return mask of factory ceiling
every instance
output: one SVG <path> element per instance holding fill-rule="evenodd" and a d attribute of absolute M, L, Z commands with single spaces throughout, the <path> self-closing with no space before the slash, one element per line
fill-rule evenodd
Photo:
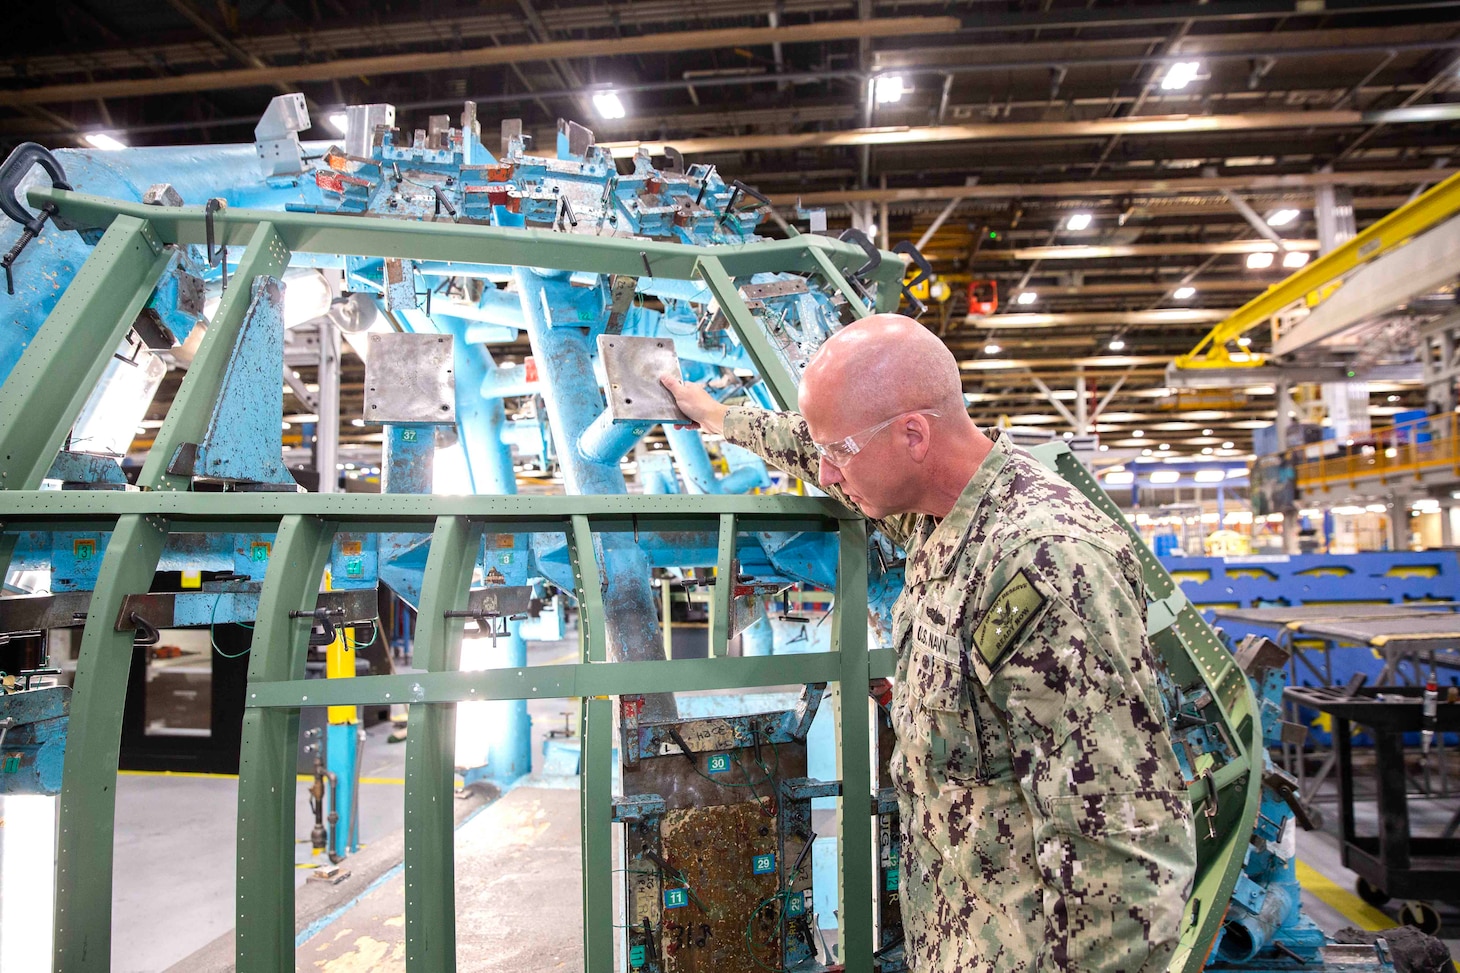
<path fill-rule="evenodd" d="M 923 318 L 961 358 L 973 416 L 1068 429 L 1067 407 L 1081 378 L 1106 442 L 1178 453 L 1241 452 L 1274 411 L 1270 384 L 1200 392 L 1165 388 L 1163 363 L 1192 348 L 1213 322 L 1282 278 L 1284 268 L 1247 269 L 1247 256 L 1277 232 L 1297 254 L 1317 249 L 1314 193 L 1332 185 L 1351 194 L 1359 229 L 1460 168 L 1460 0 L 1213 0 L 1209 3 L 1020 0 L 920 3 L 895 0 L 637 0 L 633 2 L 343 2 L 339 0 L 63 0 L 14 10 L 0 63 L 0 149 L 30 139 L 51 146 L 86 146 L 85 136 L 103 130 L 128 145 L 247 142 L 267 99 L 283 90 L 305 92 L 316 126 L 305 138 L 337 138 L 327 119 L 348 104 L 392 102 L 407 129 L 474 99 L 485 127 L 516 117 L 547 146 L 558 117 L 578 119 L 622 153 L 667 145 L 761 189 L 793 220 L 797 205 L 826 209 L 830 229 L 875 227 L 881 243 L 918 242 L 950 290 Z M 995 281 L 1002 304 L 991 318 L 968 316 L 972 281 Z M 1422 391 L 1395 385 L 1381 412 L 1423 404 Z M 602 119 L 592 96 L 615 92 L 625 117 Z M 1261 233 L 1237 208 L 1242 201 L 1269 226 Z M 345 402 L 359 395 L 357 372 L 346 371 Z"/>

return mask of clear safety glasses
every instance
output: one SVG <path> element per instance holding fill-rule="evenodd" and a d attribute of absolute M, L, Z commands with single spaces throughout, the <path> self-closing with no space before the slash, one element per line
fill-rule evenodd
<path fill-rule="evenodd" d="M 896 415 L 884 421 L 845 438 L 830 443 L 812 442 L 821 457 L 838 467 L 844 466 L 849 460 L 866 446 L 876 434 L 904 417 L 911 415 L 927 415 L 936 418 L 940 416 L 939 412 L 932 410 L 914 410 Z"/>

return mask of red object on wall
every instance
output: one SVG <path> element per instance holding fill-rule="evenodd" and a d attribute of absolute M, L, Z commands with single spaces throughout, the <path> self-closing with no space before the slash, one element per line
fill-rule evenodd
<path fill-rule="evenodd" d="M 985 316 L 993 314 L 998 309 L 998 295 L 997 282 L 993 280 L 972 280 L 968 286 L 969 314 Z"/>
<path fill-rule="evenodd" d="M 528 383 L 536 383 L 539 379 L 537 365 L 534 357 L 529 356 L 525 358 L 524 364 L 525 368 L 525 381 Z"/>

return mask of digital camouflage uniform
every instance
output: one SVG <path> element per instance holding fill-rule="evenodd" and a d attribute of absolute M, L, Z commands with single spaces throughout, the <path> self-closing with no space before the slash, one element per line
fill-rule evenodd
<path fill-rule="evenodd" d="M 1170 742 L 1145 629 L 1146 588 L 1127 534 L 1060 478 L 996 433 L 993 447 L 945 519 L 909 514 L 875 524 L 907 552 L 906 585 L 892 613 L 898 660 L 891 715 L 898 743 L 889 768 L 899 797 L 902 826 L 901 896 L 909 962 L 917 973 L 1165 970 L 1177 944 L 1180 921 L 1195 873 L 1195 840 L 1185 786 Z M 732 407 L 726 417 L 723 435 L 793 476 L 816 484 L 819 461 L 801 416 Z M 844 504 L 847 496 L 835 485 L 826 491 Z"/>

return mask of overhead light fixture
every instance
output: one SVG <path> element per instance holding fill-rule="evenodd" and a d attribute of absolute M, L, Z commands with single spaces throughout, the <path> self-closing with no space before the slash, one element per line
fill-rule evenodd
<path fill-rule="evenodd" d="M 93 132 L 83 135 L 84 141 L 93 148 L 106 151 L 118 151 L 126 149 L 127 145 L 112 135 L 104 132 Z"/>
<path fill-rule="evenodd" d="M 1181 475 L 1179 471 L 1173 470 L 1157 470 L 1152 472 L 1149 476 L 1150 481 L 1154 484 L 1173 484 L 1179 481 Z"/>
<path fill-rule="evenodd" d="M 1111 351 L 1120 351 L 1125 349 L 1126 345 L 1125 341 L 1118 335 L 1111 339 L 1108 346 Z"/>
<path fill-rule="evenodd" d="M 1212 447 L 1205 447 L 1200 451 L 1204 455 L 1210 455 L 1214 452 Z"/>
<path fill-rule="evenodd" d="M 616 92 L 610 90 L 596 93 L 592 96 L 593 103 L 600 116 L 605 119 L 621 119 L 626 117 L 626 108 Z"/>
<path fill-rule="evenodd" d="M 347 134 L 348 124 L 348 114 L 345 112 L 337 112 L 327 115 L 327 122 L 341 135 Z"/>
<path fill-rule="evenodd" d="M 1165 443 L 1161 443 L 1158 448 L 1161 451 L 1167 451 L 1170 449 L 1170 445 Z"/>
<path fill-rule="evenodd" d="M 1383 514 L 1387 512 L 1387 507 L 1383 504 L 1370 504 L 1364 508 L 1366 512 Z"/>
<path fill-rule="evenodd" d="M 1135 476 L 1133 472 L 1113 472 L 1106 475 L 1105 482 L 1108 485 L 1129 485 L 1134 482 Z"/>
<path fill-rule="evenodd" d="M 1310 261 L 1310 256 L 1307 252 L 1299 251 L 1289 251 L 1283 256 L 1282 267 L 1290 269 L 1296 269 L 1304 267 Z"/>
<path fill-rule="evenodd" d="M 874 78 L 874 97 L 877 104 L 888 104 L 898 102 L 909 89 L 905 85 L 904 77 L 900 75 L 886 75 Z"/>
<path fill-rule="evenodd" d="M 1002 349 L 997 343 L 991 341 L 984 346 L 984 353 L 988 355 L 998 355 Z"/>
<path fill-rule="evenodd" d="M 1189 299 L 1195 295 L 1196 289 L 1190 286 L 1183 286 L 1176 289 L 1173 294 L 1174 299 L 1179 300 L 1185 300 Z"/>
<path fill-rule="evenodd" d="M 1082 212 L 1071 215 L 1067 222 L 1067 228 L 1072 231 L 1079 231 L 1087 229 L 1091 224 L 1093 218 L 1091 213 Z"/>
<path fill-rule="evenodd" d="M 1144 448 L 1141 453 L 1142 456 L 1150 456 L 1153 451 L 1149 448 Z"/>
<path fill-rule="evenodd" d="M 1250 347 L 1252 341 L 1251 337 L 1243 336 L 1236 339 L 1239 346 L 1243 348 Z"/>
<path fill-rule="evenodd" d="M 1293 222 L 1300 214 L 1297 209 L 1279 209 L 1269 215 L 1266 219 L 1268 225 L 1274 227 L 1280 227 L 1285 226 Z"/>
<path fill-rule="evenodd" d="M 1252 253 L 1247 256 L 1246 265 L 1248 269 L 1265 269 L 1272 266 L 1274 259 L 1272 252 L 1262 251 Z"/>
<path fill-rule="evenodd" d="M 1200 70 L 1200 61 L 1183 61 L 1173 63 L 1168 67 L 1161 83 L 1162 90 L 1180 90 L 1188 86 L 1197 76 Z"/>
<path fill-rule="evenodd" d="M 1203 437 L 1208 437 L 1213 435 L 1213 429 L 1203 429 L 1201 433 Z"/>
<path fill-rule="evenodd" d="M 1230 441 L 1222 443 L 1222 448 L 1229 450 L 1235 448 L 1234 443 Z"/>
<path fill-rule="evenodd" d="M 1199 483 L 1205 483 L 1220 482 L 1225 479 L 1225 471 L 1220 469 L 1205 469 L 1194 472 L 1194 480 Z"/>
<path fill-rule="evenodd" d="M 1016 297 L 1016 304 L 1026 306 L 1032 304 L 1037 300 L 1037 293 L 1033 291 L 1023 291 Z"/>
<path fill-rule="evenodd" d="M 1144 431 L 1137 429 L 1138 430 L 1133 430 L 1131 434 L 1133 438 L 1140 438 L 1145 435 Z"/>

